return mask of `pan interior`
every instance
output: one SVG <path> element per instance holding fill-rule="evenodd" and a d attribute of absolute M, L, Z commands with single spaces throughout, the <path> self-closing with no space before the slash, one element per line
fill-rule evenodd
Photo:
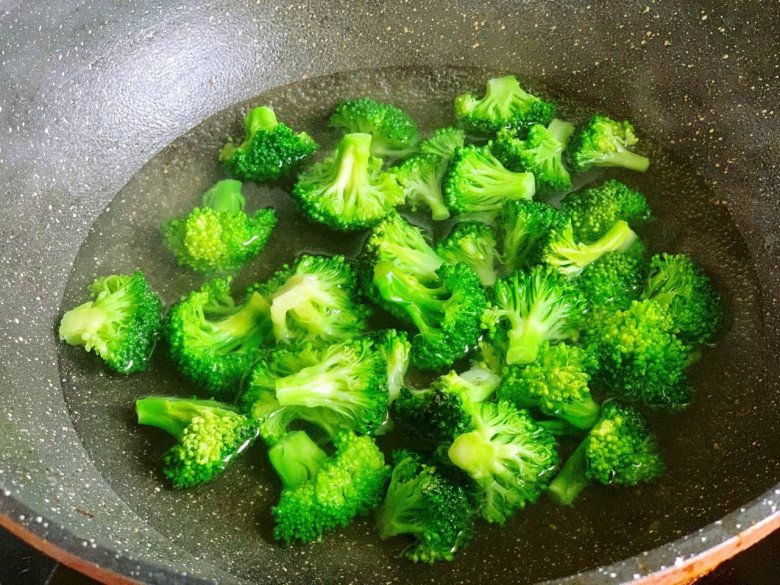
<path fill-rule="evenodd" d="M 695 530 L 755 496 L 773 481 L 759 459 L 747 462 L 741 454 L 770 423 L 769 417 L 757 418 L 748 426 L 744 414 L 761 402 L 755 382 L 764 367 L 758 340 L 761 326 L 757 286 L 745 244 L 727 211 L 689 166 L 652 139 L 653 127 L 640 125 L 643 148 L 653 162 L 647 175 L 613 172 L 580 176 L 582 184 L 613 176 L 645 192 L 658 220 L 641 232 L 650 249 L 689 253 L 707 269 L 729 303 L 730 317 L 721 341 L 691 370 L 699 399 L 687 412 L 671 417 L 655 417 L 670 470 L 659 484 L 628 490 L 589 489 L 571 508 L 560 509 L 543 498 L 502 528 L 479 524 L 473 544 L 452 563 L 419 567 L 397 559 L 402 540 L 380 543 L 371 522 L 365 521 L 328 537 L 326 543 L 283 550 L 272 543 L 270 509 L 280 491 L 259 445 L 225 474 L 211 484 L 187 491 L 173 491 L 160 473 L 161 456 L 171 443 L 162 433 L 133 423 L 132 400 L 147 393 L 191 395 L 195 392 L 168 362 L 164 346 L 157 349 L 149 372 L 125 378 L 108 373 L 94 356 L 64 345 L 59 353 L 63 388 L 76 431 L 108 484 L 147 523 L 185 549 L 241 577 L 254 580 L 296 574 L 310 582 L 348 576 L 414 582 L 435 578 L 442 582 L 504 582 L 511 577 L 525 582 L 562 576 L 627 557 Z M 390 69 L 352 72 L 307 80 L 273 90 L 214 115 L 156 155 L 117 195 L 93 227 L 77 256 L 64 298 L 63 311 L 83 301 L 88 284 L 97 276 L 141 269 L 168 304 L 206 280 L 177 266 L 161 243 L 160 226 L 169 217 L 185 215 L 213 182 L 222 177 L 216 154 L 228 135 L 241 135 L 241 117 L 247 106 L 270 104 L 288 125 L 311 132 L 326 152 L 338 137 L 326 124 L 328 114 L 339 98 L 365 96 L 389 100 L 411 113 L 425 133 L 452 122 L 451 99 L 463 90 L 477 90 L 494 71 L 447 69 Z M 355 253 L 362 235 L 337 235 L 306 222 L 294 208 L 284 183 L 274 187 L 245 185 L 249 210 L 270 205 L 276 208 L 280 222 L 266 250 L 237 275 L 238 287 L 263 279 L 302 252 Z M 593 111 L 589 104 L 568 102 L 560 89 L 528 81 L 529 87 L 559 102 L 559 116 L 576 122 Z"/>

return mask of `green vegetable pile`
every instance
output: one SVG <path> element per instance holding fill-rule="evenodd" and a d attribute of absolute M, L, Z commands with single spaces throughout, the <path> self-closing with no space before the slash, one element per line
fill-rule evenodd
<path fill-rule="evenodd" d="M 422 138 L 415 122 L 399 108 L 367 98 L 336 105 L 330 124 L 344 133 L 331 152 L 314 163 L 306 161 L 318 147 L 313 138 L 282 123 L 268 106 L 249 110 L 242 142 L 229 142 L 218 155 L 228 176 L 203 194 L 202 205 L 162 226 L 163 242 L 182 267 L 206 274 L 207 282 L 164 310 L 142 272 L 98 278 L 90 288 L 90 300 L 63 315 L 59 338 L 96 354 L 121 375 L 145 370 L 159 337 L 194 398 L 151 396 L 136 401 L 137 422 L 166 431 L 174 440 L 163 460 L 163 472 L 178 489 L 213 480 L 253 444 L 263 444 L 282 491 L 273 512 L 275 538 L 285 544 L 320 541 L 330 532 L 374 511 L 379 538 L 406 538 L 403 556 L 415 562 L 449 561 L 469 542 L 477 519 L 503 524 L 544 494 L 567 506 L 588 486 L 634 486 L 657 479 L 665 471 L 662 450 L 644 413 L 672 416 L 694 400 L 686 369 L 714 339 L 722 318 L 722 303 L 702 269 L 684 253 L 649 254 L 638 234 L 653 215 L 644 194 L 612 178 L 572 192 L 572 175 L 600 167 L 647 171 L 650 160 L 634 150 L 638 140 L 631 123 L 597 115 L 578 126 L 556 118 L 556 105 L 523 90 L 515 76 L 490 79 L 483 95 L 465 94 L 454 98 L 455 124 Z M 247 210 L 241 181 L 272 181 L 294 176 L 291 195 L 307 219 L 337 231 L 365 230 L 365 245 L 356 258 L 303 254 L 265 281 L 235 291 L 230 279 L 248 260 L 262 253 L 277 224 L 274 209 Z M 453 224 L 448 236 L 433 242 L 408 211 Z M 376 440 L 392 431 L 402 446 L 386 459 Z M 371 315 L 384 315 L 393 328 L 373 329 Z"/>

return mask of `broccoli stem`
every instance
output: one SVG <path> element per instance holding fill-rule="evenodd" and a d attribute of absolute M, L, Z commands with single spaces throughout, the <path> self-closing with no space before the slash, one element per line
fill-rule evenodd
<path fill-rule="evenodd" d="M 246 344 L 257 346 L 264 334 L 267 321 L 266 317 L 269 313 L 270 306 L 267 300 L 257 292 L 253 292 L 245 304 L 239 310 L 223 319 L 212 324 L 218 339 L 221 335 L 220 343 L 214 343 L 213 350 L 218 355 L 222 355 Z"/>
<path fill-rule="evenodd" d="M 240 212 L 244 210 L 245 204 L 245 199 L 241 192 L 242 184 L 240 181 L 227 179 L 219 181 L 203 194 L 202 199 L 202 206 L 218 211 L 235 212 Z"/>
<path fill-rule="evenodd" d="M 400 272 L 392 262 L 382 261 L 375 266 L 373 281 L 375 285 L 384 299 L 401 307 L 408 315 L 417 328 L 425 335 L 431 332 L 430 323 L 438 323 L 444 311 L 439 295 L 448 291 L 443 287 L 429 288 Z"/>
<path fill-rule="evenodd" d="M 550 495 L 557 503 L 570 506 L 583 489 L 589 485 L 590 481 L 587 477 L 587 438 L 581 442 L 581 443 L 567 461 L 562 469 L 552 482 L 549 488 Z"/>
<path fill-rule="evenodd" d="M 287 434 L 275 445 L 269 449 L 268 454 L 271 463 L 281 480 L 284 488 L 293 488 L 304 483 L 314 477 L 324 462 L 328 460 L 328 455 L 303 431 L 294 431 Z"/>
<path fill-rule="evenodd" d="M 532 101 L 531 96 L 521 88 L 517 79 L 513 76 L 507 76 L 499 78 L 493 78 L 489 80 L 486 85 L 485 103 L 490 103 L 504 116 L 508 115 L 513 100 L 517 100 L 526 103 Z"/>
<path fill-rule="evenodd" d="M 565 146 L 575 129 L 575 126 L 568 122 L 555 118 L 550 123 L 547 128 L 551 135 L 562 144 Z"/>
<path fill-rule="evenodd" d="M 578 429 L 586 430 L 592 427 L 598 421 L 600 413 L 600 406 L 590 396 L 586 399 L 578 400 L 571 403 L 564 404 L 559 416 Z"/>
<path fill-rule="evenodd" d="M 184 430 L 191 422 L 193 418 L 200 415 L 209 408 L 218 408 L 228 410 L 236 410 L 232 407 L 217 401 L 153 396 L 138 399 L 135 404 L 137 419 L 139 424 L 158 428 L 167 432 L 179 440 L 182 439 Z"/>
<path fill-rule="evenodd" d="M 645 172 L 649 167 L 650 162 L 648 158 L 625 149 L 621 149 L 616 152 L 605 154 L 594 162 L 594 166 L 620 167 L 640 172 Z"/>
<path fill-rule="evenodd" d="M 267 131 L 273 130 L 278 124 L 278 121 L 274 111 L 269 107 L 264 106 L 255 108 L 246 114 L 244 122 L 246 133 L 245 142 L 242 147 L 249 144 L 257 132 L 262 130 Z"/>
<path fill-rule="evenodd" d="M 479 431 L 472 431 L 457 436 L 448 450 L 448 456 L 454 464 L 476 479 L 489 476 L 492 472 L 491 468 L 496 458 L 495 448 L 490 442 L 485 440 Z"/>
<path fill-rule="evenodd" d="M 72 345 L 83 345 L 87 351 L 91 350 L 99 340 L 98 332 L 111 321 L 107 313 L 103 308 L 95 308 L 91 300 L 66 312 L 61 321 L 59 332 L 60 339 Z"/>
<path fill-rule="evenodd" d="M 336 157 L 338 172 L 333 186 L 347 195 L 353 196 L 359 193 L 361 185 L 365 184 L 366 178 L 370 176 L 368 169 L 372 138 L 371 134 L 361 133 L 352 133 L 344 136 L 339 145 Z M 357 205 L 357 201 L 345 201 L 344 208 L 349 209 Z"/>
<path fill-rule="evenodd" d="M 424 506 L 423 500 L 420 496 L 419 481 L 407 481 L 395 486 L 393 491 L 388 496 L 379 511 L 377 525 L 379 529 L 380 538 L 384 540 L 402 534 L 418 534 L 424 532 L 419 519 L 425 518 L 428 511 Z"/>
<path fill-rule="evenodd" d="M 526 321 L 522 327 L 512 327 L 508 333 L 508 347 L 506 355 L 506 360 L 507 364 L 528 364 L 533 362 L 537 359 L 540 347 L 544 340 L 544 333 L 532 323 Z"/>

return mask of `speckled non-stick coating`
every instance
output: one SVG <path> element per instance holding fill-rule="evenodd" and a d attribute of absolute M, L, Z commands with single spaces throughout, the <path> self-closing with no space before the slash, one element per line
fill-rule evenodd
<path fill-rule="evenodd" d="M 147 159 L 204 118 L 272 87 L 339 71 L 390 66 L 472 66 L 523 72 L 595 105 L 632 119 L 692 164 L 740 229 L 752 259 L 761 294 L 763 322 L 753 337 L 743 340 L 756 361 L 734 367 L 733 375 L 751 381 L 750 391 L 734 399 L 733 410 L 722 422 L 726 441 L 716 483 L 701 486 L 701 517 L 725 517 L 687 536 L 670 532 L 664 539 L 676 542 L 607 567 L 568 579 L 584 583 L 629 579 L 681 562 L 777 512 L 780 452 L 778 418 L 780 336 L 778 246 L 778 55 L 779 7 L 756 2 L 726 3 L 716 9 L 708 3 L 619 2 L 607 8 L 576 2 L 247 3 L 243 2 L 113 2 L 0 2 L 0 172 L 3 208 L 0 223 L 0 512 L 63 548 L 117 572 L 153 582 L 177 583 L 194 574 L 223 583 L 239 582 L 210 559 L 197 558 L 144 523 L 106 484 L 77 437 L 60 388 L 55 331 L 63 289 L 79 246 L 102 209 Z M 323 582 L 383 582 L 393 580 L 392 567 L 366 566 L 355 549 L 313 571 L 304 556 L 280 562 L 259 552 L 256 560 L 268 582 L 310 583 L 314 574 Z M 509 583 L 522 573 L 521 562 L 496 568 L 486 556 L 483 573 Z M 592 566 L 610 556 L 594 549 Z"/>

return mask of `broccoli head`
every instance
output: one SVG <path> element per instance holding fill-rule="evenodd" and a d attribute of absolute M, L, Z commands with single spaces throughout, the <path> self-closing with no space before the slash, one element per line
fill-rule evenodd
<path fill-rule="evenodd" d="M 646 263 L 632 256 L 615 251 L 606 253 L 591 263 L 585 266 L 578 278 L 577 282 L 585 297 L 592 312 L 597 313 L 602 309 L 607 310 L 625 310 L 630 306 L 631 302 L 639 298 L 643 287 L 647 271 Z"/>
<path fill-rule="evenodd" d="M 281 437 L 279 441 L 268 449 L 269 461 L 282 482 L 283 488 L 287 489 L 296 487 L 312 480 L 317 474 L 323 465 L 328 459 L 327 453 L 315 442 L 309 436 L 305 431 L 298 430 L 290 432 Z"/>
<path fill-rule="evenodd" d="M 330 124 L 348 133 L 365 133 L 373 136 L 370 144 L 371 154 L 381 157 L 390 158 L 401 158 L 413 152 L 419 139 L 419 131 L 414 121 L 402 110 L 392 105 L 365 98 L 341 102 L 336 108 L 330 118 Z"/>
<path fill-rule="evenodd" d="M 384 329 L 373 334 L 372 338 L 376 348 L 383 356 L 385 360 L 387 371 L 388 402 L 391 403 L 397 399 L 404 384 L 404 380 L 410 366 L 411 345 L 406 332 L 394 329 Z"/>
<path fill-rule="evenodd" d="M 497 278 L 496 263 L 498 255 L 496 248 L 496 241 L 493 230 L 490 226 L 479 222 L 462 222 L 455 225 L 450 235 L 436 243 L 435 252 L 446 262 L 452 264 L 462 263 L 472 268 L 479 277 L 482 286 L 491 286 Z"/>
<path fill-rule="evenodd" d="M 497 229 L 502 243 L 501 256 L 502 262 L 507 272 L 527 268 L 539 262 L 550 231 L 560 228 L 566 221 L 566 216 L 558 210 L 547 203 L 523 200 L 505 202 L 497 220 Z"/>
<path fill-rule="evenodd" d="M 423 153 L 433 154 L 447 161 L 451 161 L 457 148 L 464 146 L 465 140 L 465 132 L 459 128 L 449 127 L 437 129 L 431 137 L 421 142 L 418 149 Z"/>
<path fill-rule="evenodd" d="M 443 178 L 448 167 L 448 160 L 433 154 L 421 153 L 408 158 L 400 165 L 389 170 L 404 190 L 404 197 L 411 210 L 416 211 L 422 206 L 427 206 L 431 211 L 431 217 L 435 222 L 449 218 L 450 214 L 449 210 L 445 204 L 442 189 Z"/>
<path fill-rule="evenodd" d="M 648 158 L 635 153 L 630 150 L 638 141 L 632 125 L 627 121 L 619 122 L 602 115 L 596 115 L 591 117 L 587 123 L 575 133 L 569 144 L 567 155 L 572 169 L 578 172 L 583 172 L 596 167 L 619 167 L 641 172 L 645 172 L 649 166 L 650 162 Z"/>

